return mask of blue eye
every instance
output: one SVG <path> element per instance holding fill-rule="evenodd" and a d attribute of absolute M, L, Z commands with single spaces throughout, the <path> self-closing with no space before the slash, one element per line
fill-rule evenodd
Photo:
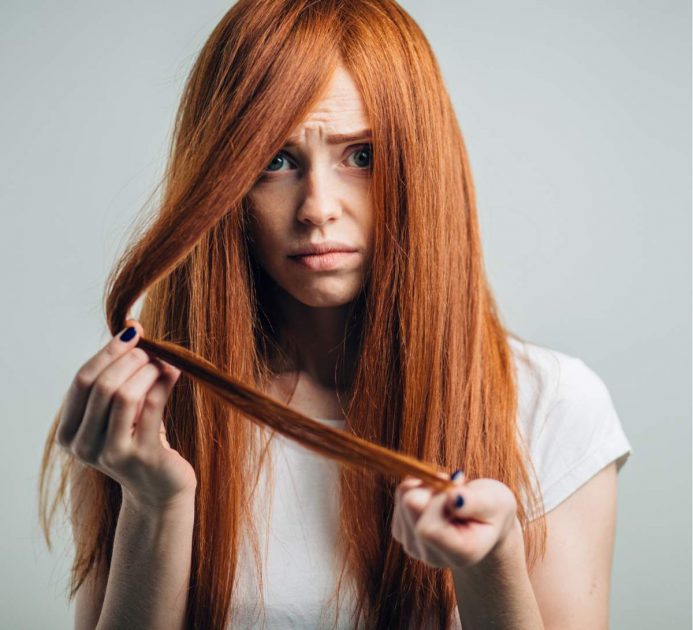
<path fill-rule="evenodd" d="M 371 166 L 372 154 L 372 145 L 368 144 L 361 147 L 352 153 L 351 156 L 357 156 L 357 165 L 362 168 L 368 168 Z M 361 162 L 365 159 L 366 163 L 358 163 L 359 161 Z"/>
<path fill-rule="evenodd" d="M 370 143 L 357 148 L 348 157 L 356 156 L 356 169 L 363 170 L 369 169 L 372 165 L 372 146 Z M 276 173 L 281 171 L 285 162 L 291 169 L 292 163 L 282 150 L 274 156 L 274 157 L 264 171 L 264 173 Z"/>
<path fill-rule="evenodd" d="M 272 169 L 271 167 L 279 162 L 279 166 L 281 167 L 281 160 L 285 160 L 286 162 L 286 157 L 280 152 L 273 158 L 266 170 L 270 172 L 277 172 L 275 171 L 279 169 Z"/>

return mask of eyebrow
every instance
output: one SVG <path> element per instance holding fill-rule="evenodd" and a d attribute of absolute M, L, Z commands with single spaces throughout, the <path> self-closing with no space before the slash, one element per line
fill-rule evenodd
<path fill-rule="evenodd" d="M 372 131 L 369 128 L 352 133 L 346 134 L 335 134 L 327 136 L 326 141 L 328 145 L 333 145 L 344 144 L 350 142 L 365 140 L 371 140 Z M 289 138 L 284 146 L 291 147 L 298 146 L 299 142 L 296 138 Z"/>

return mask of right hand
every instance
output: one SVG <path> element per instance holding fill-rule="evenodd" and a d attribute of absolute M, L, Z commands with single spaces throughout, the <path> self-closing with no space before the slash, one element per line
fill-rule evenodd
<path fill-rule="evenodd" d="M 134 500 L 148 508 L 163 509 L 194 496 L 197 483 L 194 470 L 188 461 L 169 445 L 163 420 L 164 406 L 180 374 L 180 370 L 157 358 L 151 359 L 145 351 L 134 346 L 144 331 L 137 320 L 128 320 L 127 325 L 135 327 L 137 333 L 128 341 L 120 341 L 120 333 L 85 363 L 81 366 L 71 384 L 64 402 L 56 436 L 56 442 L 82 462 L 97 469 L 120 483 L 124 499 Z"/>

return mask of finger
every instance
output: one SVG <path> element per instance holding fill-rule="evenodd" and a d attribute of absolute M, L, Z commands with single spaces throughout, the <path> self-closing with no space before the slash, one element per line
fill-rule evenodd
<path fill-rule="evenodd" d="M 408 475 L 398 489 L 399 500 L 404 504 L 404 512 L 408 523 L 413 527 L 434 492 L 434 488 L 430 485 L 417 478 Z M 442 479 L 449 480 L 450 474 L 438 471 L 437 476 Z"/>
<path fill-rule="evenodd" d="M 423 550 L 415 532 L 415 525 L 434 492 L 433 487 L 417 478 L 407 474 L 398 491 L 399 519 L 397 524 L 398 530 L 398 537 L 406 552 L 417 557 L 423 557 Z M 449 474 L 438 471 L 437 475 L 442 479 L 449 479 Z"/>
<path fill-rule="evenodd" d="M 426 508 L 421 515 L 415 527 L 415 534 L 424 546 L 437 552 L 454 549 L 461 546 L 459 528 L 450 521 L 448 507 L 449 495 L 445 492 L 439 492 L 431 498 Z"/>
<path fill-rule="evenodd" d="M 171 392 L 180 375 L 181 371 L 173 366 L 161 362 L 159 369 L 159 377 L 146 395 L 136 427 L 135 437 L 142 446 L 152 446 L 161 445 L 161 434 L 163 429 L 165 438 L 165 428 L 163 424 L 163 413 Z"/>
<path fill-rule="evenodd" d="M 449 518 L 447 501 L 448 497 L 446 492 L 440 492 L 432 498 L 416 526 L 416 536 L 422 549 L 422 555 L 436 566 L 445 566 L 449 565 L 461 567 L 473 564 L 483 557 L 493 543 L 494 535 L 492 527 L 471 526 L 469 522 L 453 522 Z"/>
<path fill-rule="evenodd" d="M 392 534 L 394 538 L 400 542 L 404 542 L 405 530 L 405 524 L 402 519 L 401 494 L 409 487 L 413 487 L 416 485 L 420 485 L 421 481 L 415 478 L 410 475 L 406 475 L 404 479 L 398 485 L 395 490 L 394 497 L 394 504 L 392 522 Z"/>
<path fill-rule="evenodd" d="M 126 328 L 110 340 L 106 346 L 96 354 L 79 369 L 70 386 L 66 395 L 59 425 L 56 435 L 56 440 L 62 447 L 69 447 L 79 428 L 84 415 L 92 385 L 103 369 L 120 356 L 135 346 L 143 331 L 142 326 L 135 320 L 127 320 Z M 135 328 L 136 335 L 127 341 L 120 340 L 120 336 L 131 326 Z"/>
<path fill-rule="evenodd" d="M 412 556 L 412 550 L 415 550 L 415 555 L 422 558 L 426 555 L 422 540 L 417 533 L 419 520 L 428 508 L 433 497 L 440 493 L 436 493 L 432 487 L 426 484 L 422 484 L 407 491 L 403 494 L 402 501 L 402 518 L 405 524 L 403 533 L 404 545 L 405 550 Z"/>
<path fill-rule="evenodd" d="M 430 486 L 422 485 L 407 490 L 402 494 L 401 501 L 401 510 L 405 528 L 412 532 L 417 522 L 427 505 L 433 495 L 433 491 Z"/>
<path fill-rule="evenodd" d="M 428 506 L 417 523 L 416 532 L 424 551 L 441 558 L 451 558 L 454 566 L 469 566 L 477 563 L 485 556 L 498 539 L 497 529 L 490 521 L 478 519 L 479 513 L 474 510 L 474 502 L 483 492 L 468 493 L 466 489 L 459 494 L 464 494 L 471 498 L 468 509 L 469 513 L 463 517 L 459 515 L 468 504 L 466 500 L 462 508 L 456 510 L 457 514 L 451 521 L 449 509 L 449 493 L 442 492 L 432 498 Z M 465 520 L 454 520 L 461 518 Z"/>
<path fill-rule="evenodd" d="M 407 474 L 399 484 L 398 484 L 395 495 L 395 501 L 401 498 L 402 494 L 412 488 L 427 485 L 423 480 L 414 476 Z M 442 479 L 449 479 L 449 475 L 446 473 L 438 472 L 437 475 Z"/>
<path fill-rule="evenodd" d="M 460 485 L 466 482 L 466 475 L 464 471 L 460 469 L 456 469 L 450 477 L 450 480 L 454 483 Z"/>
<path fill-rule="evenodd" d="M 107 425 L 114 396 L 119 388 L 141 367 L 149 361 L 149 357 L 145 351 L 139 348 L 130 348 L 130 350 L 114 361 L 99 374 L 90 390 L 89 396 L 82 421 L 71 446 L 72 451 L 79 457 L 89 463 L 94 463 L 102 447 L 106 437 Z"/>
<path fill-rule="evenodd" d="M 488 522 L 497 509 L 491 493 L 482 491 L 480 487 L 475 486 L 474 482 L 463 484 L 460 487 L 448 490 L 446 494 L 446 509 L 452 518 L 460 520 L 474 520 L 480 522 Z"/>
<path fill-rule="evenodd" d="M 404 510 L 402 503 L 402 498 L 406 493 L 412 489 L 423 485 L 423 481 L 411 475 L 406 475 L 396 488 L 394 500 L 394 507 L 395 513 L 400 512 L 400 518 L 398 518 L 398 537 L 401 542 L 404 539 L 406 527 L 410 527 L 410 520 L 402 518 Z"/>
<path fill-rule="evenodd" d="M 106 436 L 106 444 L 103 450 L 109 449 L 113 455 L 123 454 L 130 449 L 134 435 L 134 427 L 143 404 L 145 396 L 160 377 L 161 369 L 151 361 L 141 367 L 120 386 L 114 396 L 110 410 Z"/>
<path fill-rule="evenodd" d="M 396 496 L 400 496 L 403 491 L 422 484 L 424 482 L 418 478 L 411 475 L 407 474 L 398 485 L 396 491 Z"/>

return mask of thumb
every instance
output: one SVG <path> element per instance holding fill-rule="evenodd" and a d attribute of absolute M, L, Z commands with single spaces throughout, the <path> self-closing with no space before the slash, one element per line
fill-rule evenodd
<path fill-rule="evenodd" d="M 166 434 L 166 428 L 163 421 L 164 410 L 170 394 L 181 372 L 176 367 L 161 363 L 161 374 L 147 394 L 140 416 L 140 434 L 142 442 L 154 444 L 158 441 L 170 448 Z"/>
<path fill-rule="evenodd" d="M 139 337 L 144 336 L 144 329 L 142 325 L 138 320 L 134 319 L 126 319 L 125 326 L 128 327 L 135 327 L 137 331 Z"/>
<path fill-rule="evenodd" d="M 171 450 L 171 446 L 167 438 L 167 434 L 165 424 L 162 417 L 160 424 L 160 429 L 159 433 L 161 442 L 167 449 Z"/>

